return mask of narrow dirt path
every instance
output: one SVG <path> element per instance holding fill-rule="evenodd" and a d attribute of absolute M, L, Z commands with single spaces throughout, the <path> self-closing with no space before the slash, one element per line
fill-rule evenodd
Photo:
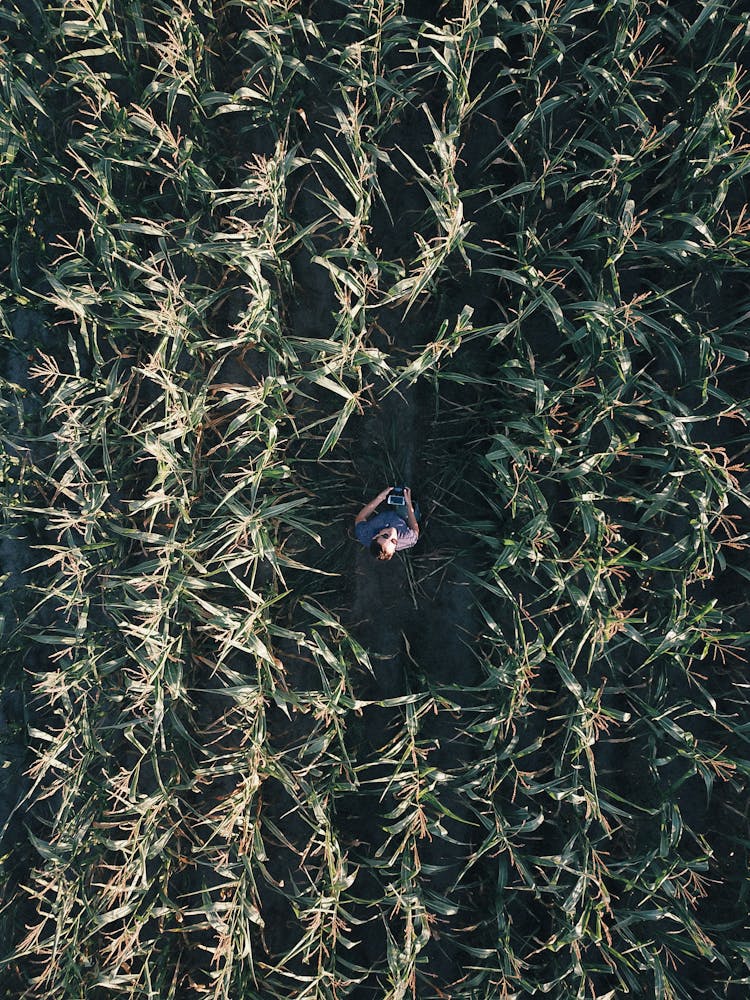
<path fill-rule="evenodd" d="M 375 676 L 361 679 L 360 696 L 371 703 L 363 712 L 360 766 L 366 782 L 357 802 L 349 800 L 341 818 L 356 836 L 368 883 L 386 851 L 393 810 L 399 807 L 399 798 L 387 792 L 386 783 L 394 765 L 382 762 L 393 746 L 412 737 L 419 761 L 414 778 L 428 784 L 439 774 L 442 815 L 427 815 L 425 831 L 415 838 L 411 849 L 418 860 L 414 881 L 415 890 L 426 903 L 430 933 L 422 945 L 422 958 L 437 991 L 449 989 L 461 979 L 463 958 L 457 945 L 462 929 L 478 919 L 470 892 L 457 884 L 478 834 L 468 803 L 460 789 L 477 750 L 466 734 L 471 695 L 462 707 L 463 693 L 481 683 L 480 669 L 470 646 L 480 627 L 479 616 L 464 570 L 477 571 L 468 542 L 438 520 L 423 519 L 423 532 L 416 547 L 381 564 L 359 546 L 352 554 L 356 561 L 355 588 L 351 604 L 351 629 L 369 653 Z M 419 393 L 414 386 L 401 395 L 391 392 L 363 418 L 356 450 L 364 453 L 389 441 L 398 442 L 394 462 L 404 481 L 414 485 L 424 511 L 431 508 L 431 486 L 438 472 L 423 461 L 422 450 L 432 431 L 433 402 L 430 393 Z M 361 943 L 368 962 L 375 967 L 384 963 L 388 937 L 374 929 Z M 389 910 L 387 878 L 370 892 L 382 894 Z M 461 558 L 451 562 L 451 550 L 466 548 Z M 434 573 L 433 564 L 444 559 L 444 570 Z"/>

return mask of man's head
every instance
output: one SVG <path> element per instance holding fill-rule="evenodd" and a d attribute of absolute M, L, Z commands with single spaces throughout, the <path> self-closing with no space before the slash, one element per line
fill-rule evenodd
<path fill-rule="evenodd" d="M 396 528 L 390 528 L 384 528 L 374 535 L 370 545 L 370 551 L 373 556 L 380 560 L 390 560 L 396 551 L 396 543 L 398 535 Z"/>

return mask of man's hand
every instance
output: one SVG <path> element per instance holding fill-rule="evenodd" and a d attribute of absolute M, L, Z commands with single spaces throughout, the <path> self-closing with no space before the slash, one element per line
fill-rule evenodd
<path fill-rule="evenodd" d="M 410 508 L 412 506 L 411 491 L 410 487 L 404 487 L 404 496 L 407 503 Z"/>

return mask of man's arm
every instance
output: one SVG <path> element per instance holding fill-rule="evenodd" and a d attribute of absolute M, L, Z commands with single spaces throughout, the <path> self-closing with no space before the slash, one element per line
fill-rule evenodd
<path fill-rule="evenodd" d="M 355 518 L 355 525 L 365 521 L 375 510 L 379 504 L 385 500 L 391 491 L 393 487 L 388 487 L 379 493 L 375 498 L 362 508 Z"/>
<path fill-rule="evenodd" d="M 411 496 L 411 489 L 407 486 L 404 491 L 404 495 L 406 502 L 407 512 L 407 522 L 409 527 L 419 536 L 419 527 L 414 514 Z"/>

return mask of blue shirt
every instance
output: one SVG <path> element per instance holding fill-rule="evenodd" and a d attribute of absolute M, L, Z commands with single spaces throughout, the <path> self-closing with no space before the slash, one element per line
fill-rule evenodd
<path fill-rule="evenodd" d="M 375 535 L 384 528 L 389 527 L 397 528 L 396 551 L 412 547 L 418 541 L 418 533 L 409 527 L 407 523 L 398 515 L 392 512 L 383 512 L 375 515 L 368 520 L 355 524 L 355 535 L 358 541 L 365 547 L 369 547 Z"/>

